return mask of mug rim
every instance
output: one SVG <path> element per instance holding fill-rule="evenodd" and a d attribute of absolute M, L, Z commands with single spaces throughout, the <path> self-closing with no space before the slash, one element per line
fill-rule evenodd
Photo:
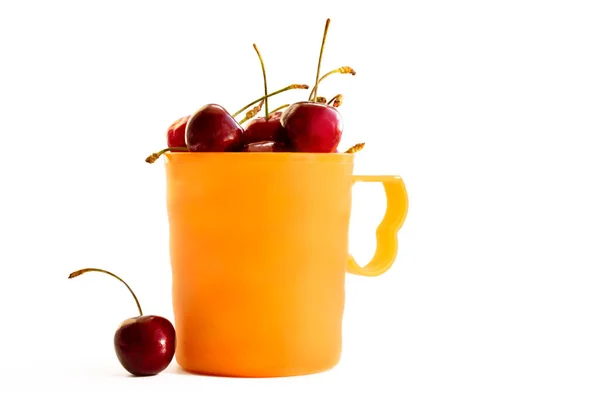
<path fill-rule="evenodd" d="M 297 162 L 320 163 L 353 164 L 355 153 L 324 153 L 302 152 L 169 152 L 164 154 L 166 163 L 171 162 L 225 160 L 230 159 L 232 163 L 237 162 Z"/>

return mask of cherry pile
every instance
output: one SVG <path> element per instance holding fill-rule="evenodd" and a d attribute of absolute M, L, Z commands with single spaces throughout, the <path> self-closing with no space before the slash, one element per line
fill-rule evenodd
<path fill-rule="evenodd" d="M 220 105 L 211 103 L 203 106 L 191 115 L 185 116 L 172 123 L 167 132 L 167 148 L 152 154 L 146 158 L 146 162 L 153 163 L 165 152 L 294 152 L 335 153 L 342 137 L 343 123 L 341 115 L 337 109 L 343 102 L 343 97 L 340 93 L 329 100 L 318 95 L 318 85 L 322 80 L 335 73 L 356 75 L 351 67 L 345 66 L 320 75 L 321 63 L 330 20 L 327 18 L 321 45 L 315 83 L 307 100 L 281 106 L 269 112 L 268 101 L 270 97 L 291 89 L 310 89 L 307 84 L 293 84 L 268 94 L 264 62 L 256 44 L 253 45 L 261 64 L 264 84 L 264 95 L 232 114 Z M 365 143 L 360 143 L 345 151 L 351 153 L 361 150 Z M 253 106 L 239 122 L 235 118 Z M 264 116 L 256 117 L 264 106 Z"/>

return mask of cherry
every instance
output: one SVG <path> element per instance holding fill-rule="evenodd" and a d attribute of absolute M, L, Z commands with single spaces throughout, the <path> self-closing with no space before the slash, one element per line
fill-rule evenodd
<path fill-rule="evenodd" d="M 305 101 L 292 104 L 282 115 L 281 119 L 281 123 L 285 130 L 292 146 L 297 152 L 308 152 L 325 153 L 335 151 L 341 139 L 343 130 L 343 122 L 341 116 L 336 108 L 325 104 L 309 101 Z"/>
<path fill-rule="evenodd" d="M 268 141 L 287 141 L 287 134 L 280 121 L 282 112 L 275 112 L 270 114 L 268 120 L 264 117 L 260 117 L 250 120 L 246 126 L 242 136 L 242 141 L 244 145 L 255 142 Z"/>
<path fill-rule="evenodd" d="M 163 317 L 152 315 L 143 315 L 139 301 L 130 286 L 118 276 L 108 271 L 94 268 L 88 268 L 76 271 L 70 274 L 68 278 L 70 279 L 91 271 L 101 272 L 112 276 L 122 282 L 127 287 L 134 298 L 140 315 L 123 321 L 116 331 L 114 337 L 114 347 L 118 360 L 127 371 L 136 376 L 149 376 L 158 374 L 168 367 L 174 356 L 176 345 L 176 332 L 170 321 Z"/>
<path fill-rule="evenodd" d="M 287 152 L 292 151 L 287 144 L 283 142 L 267 141 L 261 141 L 259 142 L 255 142 L 247 144 L 243 147 L 242 152 Z"/>
<path fill-rule="evenodd" d="M 186 127 L 185 136 L 185 142 L 190 151 L 197 152 L 216 152 L 237 151 L 242 147 L 241 142 L 241 137 L 243 129 L 233 117 L 222 106 L 215 104 L 207 104 L 199 109 L 190 117 Z"/>
<path fill-rule="evenodd" d="M 132 318 L 123 322 L 116 332 L 114 338 L 114 345 L 117 356 L 123 367 L 134 376 L 150 376 L 158 374 L 168 367 L 175 353 L 175 330 L 170 321 L 160 316 L 149 315 Z"/>
<path fill-rule="evenodd" d="M 296 151 L 303 152 L 334 152 L 340 142 L 343 130 L 343 124 L 341 116 L 335 107 L 318 101 L 317 91 L 320 80 L 320 70 L 323 52 L 330 21 L 328 17 L 325 27 L 320 52 L 315 85 L 308 101 L 299 102 L 291 105 L 281 116 L 281 123 L 286 131 L 291 144 Z M 352 69 L 348 67 L 343 67 L 328 74 L 336 72 L 353 73 Z"/>
<path fill-rule="evenodd" d="M 170 125 L 167 131 L 167 146 L 171 148 L 180 147 L 186 147 L 185 138 L 185 134 L 187 123 L 190 117 L 189 115 L 178 119 Z"/>

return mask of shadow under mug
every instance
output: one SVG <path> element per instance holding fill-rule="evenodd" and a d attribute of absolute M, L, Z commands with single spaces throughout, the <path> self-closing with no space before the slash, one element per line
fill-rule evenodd
<path fill-rule="evenodd" d="M 177 334 L 176 361 L 186 371 L 211 375 L 247 377 L 277 377 L 309 374 L 328 370 L 339 362 L 341 354 L 346 272 L 368 276 L 379 276 L 391 267 L 397 255 L 397 234 L 407 215 L 408 199 L 403 179 L 396 176 L 353 176 L 354 154 L 272 153 L 168 153 L 165 161 L 174 319 Z M 379 182 L 383 184 L 387 199 L 387 210 L 376 232 L 377 246 L 373 259 L 363 268 L 349 254 L 349 228 L 352 199 L 352 187 L 355 182 Z"/>

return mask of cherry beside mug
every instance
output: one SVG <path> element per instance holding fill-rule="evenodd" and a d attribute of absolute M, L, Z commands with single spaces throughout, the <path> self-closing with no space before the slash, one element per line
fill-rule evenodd
<path fill-rule="evenodd" d="M 176 361 L 185 371 L 210 375 L 246 377 L 277 377 L 310 374 L 331 369 L 340 361 L 346 272 L 367 276 L 379 276 L 391 267 L 397 255 L 397 234 L 407 216 L 408 198 L 403 180 L 397 176 L 353 176 L 354 153 L 177 153 L 167 153 L 165 158 L 174 322 L 177 334 Z M 387 200 L 387 210 L 376 232 L 377 245 L 374 257 L 366 266 L 360 267 L 349 253 L 349 228 L 352 200 L 352 187 L 355 182 L 383 183 Z"/>

